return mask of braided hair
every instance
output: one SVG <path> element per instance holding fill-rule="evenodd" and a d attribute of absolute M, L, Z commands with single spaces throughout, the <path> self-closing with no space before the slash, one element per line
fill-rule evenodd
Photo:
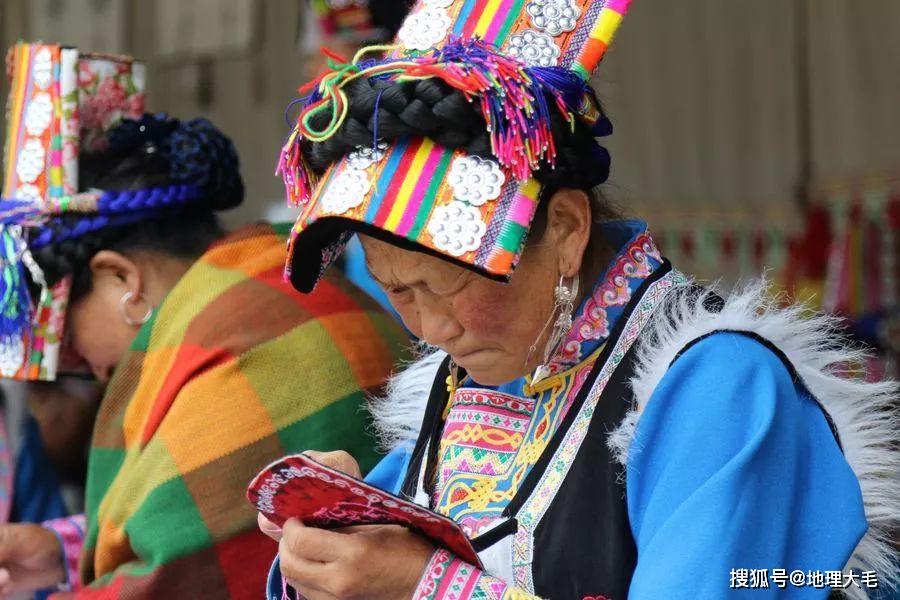
<path fill-rule="evenodd" d="M 80 156 L 79 181 L 82 190 L 103 190 L 96 212 L 63 214 L 52 218 L 42 226 L 30 232 L 30 247 L 50 286 L 66 275 L 73 275 L 72 300 L 77 299 L 92 289 L 90 261 L 100 250 L 111 250 L 126 254 L 142 250 L 155 252 L 181 259 L 194 260 L 226 232 L 215 212 L 235 207 L 242 202 L 244 190 L 235 150 L 231 141 L 204 118 L 184 123 L 160 116 L 145 115 L 140 121 L 126 120 L 109 133 L 107 150 Z"/>

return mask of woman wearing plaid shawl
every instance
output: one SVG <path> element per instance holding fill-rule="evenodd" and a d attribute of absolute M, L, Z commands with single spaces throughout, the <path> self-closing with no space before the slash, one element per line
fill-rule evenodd
<path fill-rule="evenodd" d="M 240 204 L 244 191 L 232 142 L 204 118 L 185 122 L 149 114 L 138 120 L 126 120 L 107 135 L 107 149 L 81 156 L 81 190 L 89 190 L 91 206 L 60 215 L 28 215 L 27 226 L 14 232 L 36 265 L 30 287 L 71 282 L 67 330 L 71 346 L 107 388 L 95 427 L 89 467 L 85 517 L 38 525 L 11 525 L 0 529 L 0 594 L 66 584 L 77 598 L 256 598 L 276 546 L 257 530 L 254 513 L 243 497 L 251 477 L 274 456 L 306 449 L 349 449 L 360 463 L 370 468 L 377 458 L 361 407 L 366 393 L 381 386 L 402 347 L 403 333 L 371 300 L 340 277 L 330 277 L 315 295 L 303 296 L 282 279 L 285 235 L 265 223 L 226 233 L 214 213 Z"/>

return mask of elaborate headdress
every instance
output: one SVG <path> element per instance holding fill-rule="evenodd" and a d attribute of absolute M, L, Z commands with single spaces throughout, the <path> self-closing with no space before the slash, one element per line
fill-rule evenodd
<path fill-rule="evenodd" d="M 283 148 L 278 172 L 283 176 L 289 199 L 301 208 L 290 246 L 287 273 L 298 290 L 309 291 L 355 230 L 362 231 L 451 260 L 498 280 L 508 280 L 519 259 L 543 187 L 562 164 L 585 160 L 585 153 L 594 160 L 568 185 L 590 187 L 606 180 L 610 156 L 594 139 L 612 132 L 588 83 L 631 0 L 419 0 L 399 31 L 397 45 L 364 49 L 350 62 L 333 56 L 332 69 L 307 87 L 295 128 Z M 576 156 L 569 156 L 566 149 L 577 148 Z"/>
<path fill-rule="evenodd" d="M 203 118 L 187 122 L 144 114 L 144 69 L 141 63 L 130 58 L 79 54 L 77 49 L 45 44 L 18 44 L 8 54 L 8 69 L 11 81 L 3 189 L 0 207 L 0 375 L 7 378 L 53 380 L 56 372 L 72 277 L 45 273 L 33 255 L 40 249 L 75 241 L 95 232 L 173 214 L 214 197 L 221 209 L 241 202 L 243 189 L 237 167 L 237 157 L 231 142 Z M 170 164 L 169 184 L 138 189 L 84 189 L 79 184 L 79 164 L 97 155 L 125 157 L 139 149 L 159 156 Z"/>

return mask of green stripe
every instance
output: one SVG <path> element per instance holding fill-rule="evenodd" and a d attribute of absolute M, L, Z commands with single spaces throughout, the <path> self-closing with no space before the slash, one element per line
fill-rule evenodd
<path fill-rule="evenodd" d="M 294 223 L 289 221 L 283 221 L 285 222 L 272 223 L 271 225 L 272 229 L 276 236 L 281 237 L 286 239 L 290 236 Z"/>
<path fill-rule="evenodd" d="M 414 225 L 406 237 L 411 240 L 417 240 L 434 206 L 436 196 L 448 170 L 453 153 L 452 151 L 446 150 L 432 178 L 431 183 L 426 191 L 425 196 L 419 208 Z"/>
<path fill-rule="evenodd" d="M 143 352 L 147 352 L 149 346 L 151 334 L 159 311 L 154 309 L 149 320 L 142 325 L 131 345 L 131 351 Z"/>
<path fill-rule="evenodd" d="M 525 0 L 517 0 L 513 7 L 509 12 L 507 19 L 499 33 L 497 38 L 493 43 L 498 47 L 502 47 L 505 43 L 511 29 L 517 19 L 522 12 L 522 6 Z"/>
<path fill-rule="evenodd" d="M 575 62 L 570 69 L 580 76 L 583 80 L 587 81 L 590 79 L 590 75 L 579 62 Z"/>
<path fill-rule="evenodd" d="M 507 222 L 504 226 L 497 241 L 498 244 L 505 250 L 512 252 L 517 252 L 526 233 L 526 229 L 520 224 L 512 222 Z"/>
<path fill-rule="evenodd" d="M 374 450 L 375 440 L 366 433 L 371 430 L 371 419 L 365 408 L 366 403 L 365 392 L 357 391 L 328 405 L 317 412 L 289 426 L 278 431 L 278 437 L 286 453 L 297 453 L 307 450 L 328 451 L 343 450 L 351 454 L 358 462 L 363 473 L 368 472 L 380 460 L 381 455 Z"/>

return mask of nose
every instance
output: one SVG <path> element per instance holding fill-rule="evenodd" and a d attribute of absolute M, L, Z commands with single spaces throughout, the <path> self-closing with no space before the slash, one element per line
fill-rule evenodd
<path fill-rule="evenodd" d="M 433 302 L 422 302 L 419 306 L 419 323 L 422 339 L 430 345 L 445 348 L 447 343 L 461 335 L 463 331 L 461 326 L 458 322 L 450 313 L 443 310 Z"/>

